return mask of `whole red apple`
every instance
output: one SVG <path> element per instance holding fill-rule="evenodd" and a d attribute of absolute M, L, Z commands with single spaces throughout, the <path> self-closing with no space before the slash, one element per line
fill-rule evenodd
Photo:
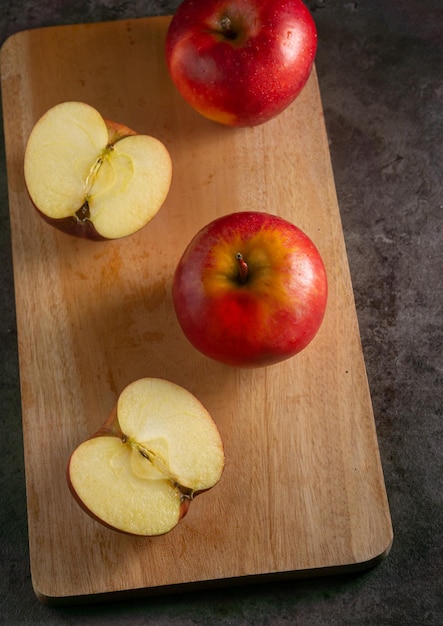
<path fill-rule="evenodd" d="M 232 126 L 252 126 L 263 123 L 281 113 L 297 96 L 303 88 L 311 72 L 317 48 L 317 33 L 315 23 L 302 0 L 184 0 L 174 15 L 168 30 L 165 50 L 169 73 L 178 90 L 187 102 L 205 117 Z"/>
<path fill-rule="evenodd" d="M 293 356 L 307 346 L 315 336 L 323 320 L 327 298 L 327 279 L 324 264 L 319 252 L 309 237 L 293 224 L 277 216 L 261 212 L 237 212 L 217 219 L 199 231 L 186 248 L 179 262 L 173 277 L 172 296 L 177 318 L 184 333 L 191 343 L 204 354 L 226 364 L 243 367 L 253 367 L 273 364 Z"/>

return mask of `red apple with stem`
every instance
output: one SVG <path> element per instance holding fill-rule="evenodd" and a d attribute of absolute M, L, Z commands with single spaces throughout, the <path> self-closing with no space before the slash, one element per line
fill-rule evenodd
<path fill-rule="evenodd" d="M 184 333 L 194 347 L 211 358 L 233 366 L 250 367 L 270 365 L 291 357 L 307 347 L 318 331 L 324 316 L 327 299 L 327 279 L 325 266 L 318 250 L 310 238 L 293 224 L 278 216 L 262 212 L 238 212 L 218 218 L 200 230 L 186 248 L 178 264 L 173 277 L 172 296 L 177 318 Z"/>
<path fill-rule="evenodd" d="M 310 12 L 301 0 L 184 0 L 175 13 L 168 30 L 165 49 L 168 68 L 172 79 L 184 99 L 201 114 L 213 120 L 232 126 L 252 126 L 263 123 L 281 113 L 298 96 L 308 79 L 314 62 L 317 46 L 317 30 Z"/>

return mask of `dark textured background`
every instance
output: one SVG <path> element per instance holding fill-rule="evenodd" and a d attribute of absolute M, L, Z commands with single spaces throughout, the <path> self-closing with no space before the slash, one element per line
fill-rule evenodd
<path fill-rule="evenodd" d="M 412 0 L 316 0 L 308 2 L 320 32 L 317 65 L 335 178 L 349 258 L 395 536 L 390 556 L 374 569 L 358 575 L 246 587 L 84 608 L 49 608 L 39 604 L 32 591 L 29 566 L 17 348 L 4 143 L 0 141 L 0 321 L 1 355 L 0 382 L 2 428 L 0 462 L 0 624 L 177 624 L 266 625 L 271 624 L 324 625 L 443 625 L 442 451 L 442 321 L 443 245 L 442 228 L 443 2 Z M 92 0 L 34 0 L 15 0 L 0 12 L 0 43 L 16 31 L 43 26 L 133 18 L 174 12 L 180 1 Z"/>

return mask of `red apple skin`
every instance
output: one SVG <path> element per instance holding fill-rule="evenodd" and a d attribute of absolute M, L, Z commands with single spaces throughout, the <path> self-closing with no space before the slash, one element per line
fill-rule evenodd
<path fill-rule="evenodd" d="M 254 126 L 265 122 L 279 114 L 290 105 L 302 90 L 311 72 L 317 49 L 317 30 L 312 17 L 302 0 L 184 0 L 176 12 L 168 29 L 165 48 L 166 61 L 172 79 L 184 99 L 201 114 L 215 121 L 233 126 Z M 227 18 L 232 26 L 227 29 Z"/>
<path fill-rule="evenodd" d="M 293 224 L 277 216 L 260 212 L 238 212 L 216 219 L 198 232 L 182 255 L 173 277 L 172 298 L 178 321 L 186 337 L 203 354 L 228 365 L 240 367 L 255 367 L 271 365 L 293 356 L 302 350 L 312 341 L 322 322 L 326 307 L 328 286 L 325 268 L 319 252 L 309 237 Z M 244 282 L 239 278 L 239 252 L 248 267 L 248 275 Z"/>
<path fill-rule="evenodd" d="M 93 224 L 88 218 L 87 208 L 80 208 L 75 215 L 59 219 L 52 218 L 46 215 L 33 203 L 32 203 L 40 217 L 47 223 L 54 227 L 58 230 L 72 236 L 93 241 L 106 241 L 105 237 L 98 233 Z M 111 120 L 105 119 L 108 132 L 109 144 L 113 145 L 118 141 L 124 137 L 137 134 L 135 131 L 123 124 L 115 122 Z"/>

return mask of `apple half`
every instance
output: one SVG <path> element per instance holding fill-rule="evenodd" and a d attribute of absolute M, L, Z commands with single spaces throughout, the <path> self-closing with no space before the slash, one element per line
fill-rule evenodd
<path fill-rule="evenodd" d="M 65 232 L 78 236 L 97 240 L 122 238 L 136 232 L 148 223 L 160 209 L 168 194 L 172 178 L 172 162 L 168 151 L 162 142 L 155 137 L 139 134 L 124 125 L 107 120 L 93 107 L 83 102 L 70 101 L 58 104 L 47 111 L 37 122 L 30 133 L 25 150 L 24 171 L 25 181 L 31 200 L 41 215 L 50 223 Z"/>
<path fill-rule="evenodd" d="M 196 495 L 213 487 L 220 479 L 224 466 L 224 452 L 221 437 L 217 427 L 207 410 L 191 392 L 173 382 L 158 378 L 142 378 L 128 385 L 119 397 L 115 408 L 101 429 L 75 449 L 68 462 L 67 475 L 69 488 L 77 501 L 87 513 L 107 527 L 132 535 L 149 536 L 161 535 L 171 531 L 186 514 L 191 502 Z"/>

